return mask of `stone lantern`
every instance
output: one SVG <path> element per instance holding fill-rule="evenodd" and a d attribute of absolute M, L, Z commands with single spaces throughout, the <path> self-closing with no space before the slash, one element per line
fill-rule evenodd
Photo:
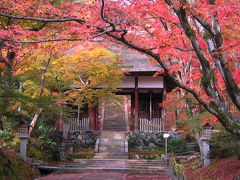
<path fill-rule="evenodd" d="M 24 122 L 25 121 L 20 121 L 19 125 L 18 126 L 18 138 L 21 138 L 19 139 L 23 138 L 27 138 L 28 140 L 29 135 L 28 131 L 29 133 L 29 125 Z"/>
<path fill-rule="evenodd" d="M 18 137 L 20 140 L 20 156 L 25 162 L 26 160 L 26 159 L 27 141 L 29 138 L 29 129 L 30 125 L 24 120 L 22 115 L 18 115 L 17 117 L 19 120 L 20 121 L 18 127 Z"/>
<path fill-rule="evenodd" d="M 203 155 L 203 166 L 205 167 L 210 165 L 209 153 L 210 149 L 209 140 L 211 139 L 213 130 L 213 126 L 211 125 L 209 124 L 211 123 L 205 122 L 202 126 L 202 134 L 201 138 Z"/>
<path fill-rule="evenodd" d="M 207 138 L 211 138 L 212 136 L 213 128 L 215 128 L 211 125 L 209 124 L 211 123 L 206 122 L 202 125 L 202 129 L 203 131 L 202 136 L 206 137 Z"/>

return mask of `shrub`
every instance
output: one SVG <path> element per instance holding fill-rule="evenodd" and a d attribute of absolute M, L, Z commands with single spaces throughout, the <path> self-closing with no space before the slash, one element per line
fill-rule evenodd
<path fill-rule="evenodd" d="M 215 158 L 234 157 L 240 157 L 240 142 L 239 137 L 225 131 L 221 131 L 218 133 L 213 134 L 213 136 L 210 141 L 210 148 L 211 146 L 210 154 L 210 158 Z"/>
<path fill-rule="evenodd" d="M 94 156 L 94 154 L 90 154 L 78 153 L 70 153 L 66 155 L 66 159 L 70 161 L 72 161 L 74 159 L 92 159 Z"/>
<path fill-rule="evenodd" d="M 187 149 L 186 142 L 184 140 L 180 139 L 171 139 L 168 143 L 168 150 L 169 152 L 178 153 L 182 153 L 187 151 Z"/>
<path fill-rule="evenodd" d="M 0 179 L 3 180 L 7 179 L 12 180 L 24 180 L 33 179 L 37 172 L 33 171 L 33 169 L 18 156 L 15 152 L 7 150 L 1 150 L 0 148 Z"/>

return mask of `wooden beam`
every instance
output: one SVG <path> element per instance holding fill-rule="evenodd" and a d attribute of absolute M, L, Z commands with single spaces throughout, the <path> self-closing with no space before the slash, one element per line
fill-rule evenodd
<path fill-rule="evenodd" d="M 136 75 L 135 79 L 135 83 L 134 98 L 134 109 L 135 107 L 134 114 L 134 122 L 135 120 L 134 125 L 134 130 L 138 130 L 138 122 L 139 106 L 139 100 L 138 85 L 138 78 Z"/>

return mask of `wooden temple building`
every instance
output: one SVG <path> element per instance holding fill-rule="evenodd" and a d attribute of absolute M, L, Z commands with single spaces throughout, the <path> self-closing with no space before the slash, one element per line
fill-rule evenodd
<path fill-rule="evenodd" d="M 128 128 L 132 131 L 146 131 L 155 132 L 164 131 L 168 130 L 165 124 L 166 118 L 166 109 L 159 106 L 163 101 L 166 97 L 166 93 L 170 91 L 175 87 L 174 83 L 163 75 L 153 76 L 157 71 L 161 70 L 161 67 L 157 64 L 151 65 L 151 59 L 147 56 L 128 48 L 120 46 L 112 46 L 107 49 L 119 55 L 123 59 L 125 67 L 128 67 L 128 72 L 125 76 L 121 84 L 118 88 L 117 95 L 123 95 L 128 97 L 129 107 L 127 108 L 128 112 L 128 119 L 130 128 Z M 102 124 L 104 113 L 104 107 L 103 105 L 100 107 L 88 107 L 83 110 L 75 116 L 69 119 L 68 124 L 71 131 L 91 130 L 93 131 L 102 130 Z M 97 87 L 98 88 L 104 88 L 104 85 Z"/>

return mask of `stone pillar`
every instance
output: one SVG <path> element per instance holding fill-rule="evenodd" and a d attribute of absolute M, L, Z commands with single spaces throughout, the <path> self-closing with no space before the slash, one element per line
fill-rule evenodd
<path fill-rule="evenodd" d="M 209 138 L 205 137 L 203 137 L 201 138 L 202 144 L 203 158 L 203 165 L 204 167 L 209 166 L 211 162 L 210 163 L 209 155 L 210 147 L 209 142 Z"/>
<path fill-rule="evenodd" d="M 20 156 L 25 162 L 27 158 L 26 154 L 27 148 L 27 142 L 28 138 L 20 138 Z"/>

